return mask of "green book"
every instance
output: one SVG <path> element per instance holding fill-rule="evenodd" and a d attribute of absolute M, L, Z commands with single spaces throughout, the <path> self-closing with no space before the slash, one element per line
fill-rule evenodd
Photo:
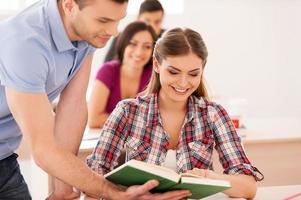
<path fill-rule="evenodd" d="M 185 173 L 183 174 L 178 174 L 172 170 L 168 168 L 135 160 L 130 160 L 112 171 L 105 175 L 105 178 L 114 183 L 120 185 L 124 186 L 141 185 L 150 180 L 154 179 L 159 181 L 161 183 L 150 192 L 164 192 L 172 190 L 184 189 L 188 189 L 192 192 L 192 196 L 188 197 L 191 199 L 198 199 L 206 197 L 212 195 L 230 188 L 231 186 L 229 181 L 208 179 L 208 178 L 197 177 L 197 175 Z"/>

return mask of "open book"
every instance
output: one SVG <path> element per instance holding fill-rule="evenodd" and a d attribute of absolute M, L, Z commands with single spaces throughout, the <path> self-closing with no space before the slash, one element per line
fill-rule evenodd
<path fill-rule="evenodd" d="M 130 160 L 112 171 L 105 175 L 105 178 L 114 183 L 125 186 L 138 185 L 143 184 L 149 180 L 154 179 L 158 180 L 161 184 L 152 190 L 152 192 L 163 192 L 171 190 L 184 189 L 190 190 L 193 195 L 188 198 L 194 199 L 198 199 L 209 196 L 216 193 L 223 191 L 231 187 L 230 182 L 222 180 L 216 180 L 205 178 L 197 177 L 197 175 L 184 173 L 185 174 L 178 174 L 172 170 L 168 168 L 135 160 Z"/>

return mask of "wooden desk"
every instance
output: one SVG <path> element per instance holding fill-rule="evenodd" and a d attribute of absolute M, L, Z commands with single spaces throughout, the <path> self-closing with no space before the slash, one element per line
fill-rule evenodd
<path fill-rule="evenodd" d="M 278 118 L 274 119 L 255 119 L 247 121 L 246 125 L 248 129 L 244 130 L 238 130 L 239 134 L 243 135 L 242 139 L 246 153 L 252 164 L 258 168 L 265 176 L 265 180 L 259 183 L 259 186 L 295 185 L 301 184 L 301 175 L 300 171 L 301 167 L 301 119 L 285 119 Z M 85 137 L 90 140 L 83 140 L 80 147 L 79 157 L 84 160 L 91 152 L 97 143 L 97 139 L 92 140 L 99 135 L 99 130 L 92 129 L 94 130 L 87 129 L 85 133 Z M 214 167 L 217 172 L 222 172 L 222 167 L 220 166 L 216 152 L 214 154 Z"/>

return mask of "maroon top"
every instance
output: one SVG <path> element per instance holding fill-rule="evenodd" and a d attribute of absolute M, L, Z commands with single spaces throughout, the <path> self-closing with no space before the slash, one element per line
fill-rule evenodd
<path fill-rule="evenodd" d="M 110 91 L 110 93 L 108 101 L 105 110 L 106 112 L 111 113 L 114 109 L 117 103 L 122 100 L 121 97 L 120 70 L 121 68 L 119 61 L 115 60 L 111 61 L 110 61 L 103 64 L 98 71 L 96 76 L 96 80 L 98 80 L 102 82 L 107 86 Z M 145 66 L 140 80 L 140 84 L 138 89 L 138 93 L 139 92 L 143 91 L 146 87 L 149 81 L 151 74 L 152 70 L 152 66 Z"/>

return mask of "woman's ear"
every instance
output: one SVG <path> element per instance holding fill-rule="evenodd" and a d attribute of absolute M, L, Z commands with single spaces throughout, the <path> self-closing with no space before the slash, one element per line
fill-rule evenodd
<path fill-rule="evenodd" d="M 159 73 L 159 64 L 156 58 L 154 56 L 153 59 L 153 70 L 157 73 Z"/>

